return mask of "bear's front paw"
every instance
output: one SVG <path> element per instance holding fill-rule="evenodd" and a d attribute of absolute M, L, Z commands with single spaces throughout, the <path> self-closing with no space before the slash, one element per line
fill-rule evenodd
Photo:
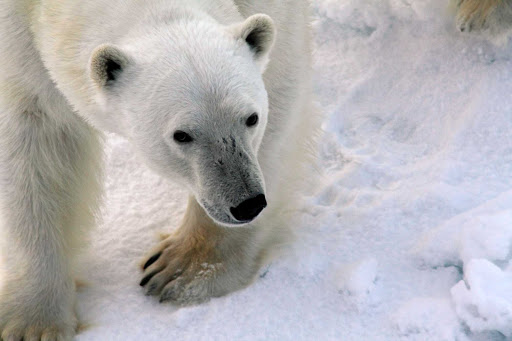
<path fill-rule="evenodd" d="M 71 341 L 76 333 L 77 321 L 72 304 L 66 299 L 61 300 L 50 292 L 43 291 L 39 293 L 42 296 L 21 293 L 25 288 L 17 288 L 9 293 L 3 292 L 0 296 L 0 339 L 4 341 Z"/>
<path fill-rule="evenodd" d="M 486 16 L 491 9 L 489 5 L 492 1 L 485 1 L 483 2 L 479 0 L 460 0 L 458 4 L 456 19 L 456 24 L 460 31 L 465 32 L 481 29 L 485 24 L 485 20 Z"/>
<path fill-rule="evenodd" d="M 458 4 L 456 23 L 459 30 L 463 32 L 478 31 L 491 31 L 491 33 L 497 33 L 504 29 L 508 28 L 512 19 L 512 0 L 460 0 Z"/>
<path fill-rule="evenodd" d="M 250 283 L 256 271 L 255 267 L 249 265 L 245 257 L 236 257 L 237 252 L 229 252 L 224 246 L 231 243 L 218 243 L 202 238 L 180 238 L 176 236 L 170 236 L 159 244 L 143 262 L 144 276 L 140 284 L 144 288 L 147 295 L 160 296 L 160 302 L 170 301 L 180 305 L 187 305 L 201 303 L 212 297 L 218 297 L 243 287 Z"/>

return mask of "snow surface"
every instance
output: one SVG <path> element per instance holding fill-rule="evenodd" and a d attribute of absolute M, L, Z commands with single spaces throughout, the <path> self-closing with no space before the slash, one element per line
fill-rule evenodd
<path fill-rule="evenodd" d="M 173 229 L 183 214 L 186 192 L 151 173 L 134 155 L 128 143 L 114 136 L 108 139 L 107 186 L 103 222 L 94 233 L 91 251 L 84 264 L 84 279 L 90 283 L 79 295 L 78 307 L 82 320 L 91 326 L 78 336 L 78 340 L 512 340 L 512 99 L 512 44 L 496 46 L 483 36 L 458 33 L 446 0 L 317 0 L 314 4 L 316 16 L 315 87 L 319 103 L 326 116 L 320 147 L 320 164 L 325 171 L 316 194 L 307 197 L 297 213 L 296 240 L 287 247 L 281 257 L 264 268 L 256 282 L 248 288 L 200 306 L 179 309 L 142 294 L 138 261 L 156 241 L 158 232 Z"/>

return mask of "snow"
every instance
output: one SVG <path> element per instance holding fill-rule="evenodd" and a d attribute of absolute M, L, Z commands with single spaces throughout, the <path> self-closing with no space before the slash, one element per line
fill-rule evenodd
<path fill-rule="evenodd" d="M 398 329 L 398 338 L 412 340 L 429 340 L 444 341 L 457 340 L 464 341 L 468 340 L 467 336 L 464 334 L 456 314 L 451 304 L 450 300 L 443 298 L 419 297 L 410 300 L 402 305 L 392 316 L 392 318 Z"/>
<path fill-rule="evenodd" d="M 512 43 L 497 45 L 484 35 L 458 33 L 447 0 L 316 0 L 314 6 L 316 16 L 315 87 L 318 103 L 325 115 L 318 160 L 324 172 L 315 193 L 304 195 L 304 204 L 296 210 L 295 238 L 272 263 L 264 267 L 255 283 L 249 288 L 195 307 L 180 308 L 159 304 L 155 298 L 144 296 L 138 284 L 141 274 L 137 262 L 157 242 L 157 233 L 173 230 L 182 216 L 187 193 L 155 175 L 136 158 L 128 143 L 111 135 L 107 147 L 106 191 L 102 222 L 92 236 L 91 252 L 84 260 L 83 278 L 89 283 L 78 296 L 78 311 L 83 322 L 90 325 L 76 340 L 404 340 L 512 340 L 512 135 Z"/>
<path fill-rule="evenodd" d="M 340 271 L 338 278 L 339 286 L 339 290 L 350 295 L 360 296 L 364 294 L 369 294 L 372 290 L 376 281 L 378 264 L 377 260 L 373 258 L 369 258 L 346 266 L 346 268 Z"/>

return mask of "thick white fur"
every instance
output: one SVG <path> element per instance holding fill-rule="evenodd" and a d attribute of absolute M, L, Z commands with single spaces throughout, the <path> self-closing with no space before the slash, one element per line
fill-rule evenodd
<path fill-rule="evenodd" d="M 161 256 L 145 270 L 151 277 L 146 292 L 182 304 L 198 302 L 241 288 L 251 282 L 270 245 L 279 240 L 295 202 L 294 196 L 304 176 L 309 148 L 319 122 L 311 106 L 311 41 L 309 6 L 307 0 L 152 0 L 5 0 L 0 5 L 0 195 L 3 243 L 1 249 L 4 269 L 0 292 L 0 330 L 3 340 L 70 340 L 75 332 L 74 296 L 72 255 L 85 239 L 84 230 L 94 224 L 94 214 L 100 192 L 101 131 L 115 132 L 129 139 L 148 165 L 164 176 L 179 181 L 192 191 L 188 211 L 179 229 L 152 250 Z M 269 205 L 255 221 L 242 227 L 228 227 L 236 224 L 228 214 L 230 207 L 259 192 L 264 192 Z M 119 56 L 124 68 L 112 84 L 106 81 L 101 62 L 104 56 Z M 187 146 L 178 145 L 171 136 L 178 129 L 191 130 L 195 141 Z M 251 49 L 244 39 L 255 26 L 262 32 L 259 49 Z M 245 118 L 254 112 L 259 114 L 259 125 L 250 129 L 244 126 Z M 224 166 L 222 172 L 212 166 L 216 163 Z"/>

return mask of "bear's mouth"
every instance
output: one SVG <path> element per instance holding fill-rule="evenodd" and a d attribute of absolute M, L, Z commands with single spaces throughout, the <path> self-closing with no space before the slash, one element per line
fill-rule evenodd
<path fill-rule="evenodd" d="M 231 227 L 238 227 L 246 225 L 252 221 L 239 221 L 234 218 L 229 211 L 230 210 L 225 210 L 219 209 L 214 206 L 209 204 L 202 200 L 201 199 L 200 203 L 209 217 L 217 223 L 224 226 Z"/>

